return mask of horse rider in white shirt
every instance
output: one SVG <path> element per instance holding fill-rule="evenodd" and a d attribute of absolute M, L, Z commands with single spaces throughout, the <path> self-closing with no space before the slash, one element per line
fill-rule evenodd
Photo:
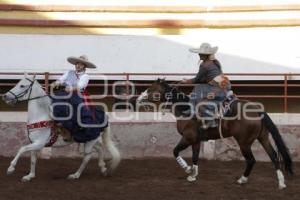
<path fill-rule="evenodd" d="M 75 70 L 70 70 L 64 73 L 58 80 L 54 82 L 54 83 L 50 85 L 55 88 L 62 85 L 66 86 L 66 91 L 68 92 L 77 91 L 84 92 L 86 87 L 87 87 L 89 80 L 89 76 L 86 72 L 87 67 L 88 68 L 95 68 L 97 67 L 93 63 L 89 62 L 87 56 L 83 55 L 79 57 L 68 57 L 68 62 L 69 62 L 74 65 L 75 65 Z"/>

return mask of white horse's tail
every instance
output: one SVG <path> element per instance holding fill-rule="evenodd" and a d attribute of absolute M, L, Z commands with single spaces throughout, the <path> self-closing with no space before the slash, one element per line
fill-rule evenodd
<path fill-rule="evenodd" d="M 105 128 L 102 136 L 104 145 L 110 153 L 112 157 L 112 159 L 110 165 L 110 170 L 112 171 L 117 168 L 121 160 L 121 158 L 120 153 L 118 149 L 115 145 L 113 141 L 111 139 L 110 131 L 110 127 L 106 127 L 108 128 Z"/>

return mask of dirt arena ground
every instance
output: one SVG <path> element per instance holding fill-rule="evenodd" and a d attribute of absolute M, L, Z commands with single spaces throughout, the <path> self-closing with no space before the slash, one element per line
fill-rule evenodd
<path fill-rule="evenodd" d="M 70 200 L 105 199 L 116 200 L 122 199 L 133 200 L 157 200 L 218 199 L 222 200 L 229 199 L 249 200 L 288 199 L 300 199 L 300 163 L 296 163 L 294 167 L 296 174 L 293 178 L 287 178 L 286 182 L 288 187 L 285 191 L 279 191 L 277 188 L 277 180 L 273 169 L 270 163 L 257 163 L 251 176 L 250 182 L 246 185 L 242 186 L 235 184 L 236 179 L 240 176 L 244 168 L 244 163 L 239 161 L 226 162 L 201 160 L 199 179 L 194 183 L 188 183 L 185 179 L 185 175 L 173 159 L 123 160 L 119 168 L 112 177 L 103 177 L 100 172 L 96 160 L 92 160 L 80 179 L 75 181 L 67 180 L 67 175 L 75 171 L 80 163 L 80 159 L 60 159 L 38 160 L 37 169 L 37 177 L 29 183 L 24 183 L 20 181 L 21 177 L 27 173 L 29 168 L 29 162 L 28 158 L 21 159 L 17 166 L 15 174 L 8 176 L 5 174 L 11 158 L 0 158 L 0 200 Z"/>

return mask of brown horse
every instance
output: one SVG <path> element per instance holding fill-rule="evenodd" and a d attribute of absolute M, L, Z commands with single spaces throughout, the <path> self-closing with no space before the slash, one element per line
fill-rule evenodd
<path fill-rule="evenodd" d="M 257 106 L 253 104 L 253 102 L 238 100 L 234 101 L 230 106 L 229 114 L 218 122 L 221 127 L 204 129 L 201 128 L 201 121 L 194 117 L 188 118 L 184 117 L 184 111 L 189 108 L 189 97 L 176 88 L 169 86 L 163 79 L 159 79 L 151 85 L 138 99 L 139 100 L 143 99 L 156 104 L 166 103 L 171 104 L 172 108 L 177 119 L 177 129 L 182 138 L 174 149 L 174 156 L 179 164 L 189 176 L 187 178 L 188 181 L 195 181 L 198 174 L 198 163 L 200 147 L 200 141 L 213 140 L 229 137 L 234 137 L 237 142 L 246 161 L 246 168 L 242 176 L 236 182 L 240 184 L 244 184 L 248 182 L 248 178 L 256 161 L 251 150 L 251 146 L 256 139 L 260 142 L 272 161 L 276 170 L 279 184 L 279 189 L 283 189 L 286 187 L 283 174 L 280 168 L 279 156 L 282 156 L 286 171 L 292 175 L 293 173 L 292 166 L 292 162 L 286 146 L 277 128 L 267 113 L 259 110 Z M 191 145 L 192 147 L 192 158 L 193 166 L 189 166 L 183 158 L 179 156 L 180 152 Z M 278 149 L 278 154 L 274 149 L 269 140 L 269 131 Z"/>

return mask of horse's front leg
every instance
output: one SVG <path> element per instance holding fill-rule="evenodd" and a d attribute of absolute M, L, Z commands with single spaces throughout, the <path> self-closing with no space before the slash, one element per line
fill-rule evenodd
<path fill-rule="evenodd" d="M 45 146 L 46 142 L 38 141 L 39 142 L 35 142 L 21 147 L 18 152 L 14 159 L 12 160 L 8 169 L 7 168 L 7 173 L 8 175 L 13 173 L 15 171 L 15 167 L 19 159 L 22 154 L 28 151 L 35 151 L 40 150 Z"/>
<path fill-rule="evenodd" d="M 105 176 L 107 175 L 107 170 L 106 163 L 104 161 L 104 157 L 102 145 L 102 140 L 101 137 L 97 143 L 96 143 L 94 147 L 98 153 L 98 165 L 100 168 L 101 169 L 101 173 Z"/>
<path fill-rule="evenodd" d="M 192 160 L 193 164 L 190 175 L 187 178 L 188 181 L 191 182 L 196 181 L 198 174 L 198 164 L 200 149 L 200 142 L 197 143 L 192 145 L 192 152 L 193 152 L 192 156 Z"/>
<path fill-rule="evenodd" d="M 37 151 L 31 151 L 31 166 L 30 173 L 22 178 L 22 181 L 27 182 L 25 181 L 29 181 L 35 177 L 36 162 L 37 160 Z"/>
<path fill-rule="evenodd" d="M 191 168 L 181 156 L 179 156 L 179 153 L 184 150 L 191 145 L 183 138 L 182 138 L 178 144 L 176 146 L 173 151 L 174 156 L 176 159 L 176 160 L 180 166 L 180 167 L 184 169 L 184 170 L 187 174 L 191 173 Z"/>
<path fill-rule="evenodd" d="M 94 140 L 90 141 L 86 143 L 85 142 L 84 149 L 84 155 L 83 160 L 79 168 L 74 174 L 70 174 L 68 177 L 68 179 L 78 179 L 82 173 L 92 156 L 92 151 L 96 143 L 98 142 L 98 138 L 97 138 Z"/>

